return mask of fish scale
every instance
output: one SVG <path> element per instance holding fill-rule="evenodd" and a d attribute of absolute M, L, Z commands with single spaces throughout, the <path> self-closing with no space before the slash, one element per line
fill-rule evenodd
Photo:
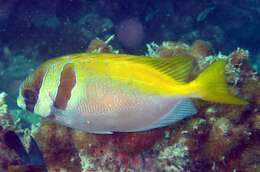
<path fill-rule="evenodd" d="M 247 102 L 230 94 L 225 79 L 224 70 L 226 62 L 224 60 L 220 60 L 212 64 L 207 68 L 192 81 L 186 82 L 193 65 L 193 59 L 189 56 L 177 56 L 165 59 L 144 57 L 145 56 L 135 56 L 123 54 L 87 54 L 83 53 L 52 59 L 46 62 L 39 67 L 34 74 L 29 76 L 21 85 L 17 102 L 20 107 L 31 111 L 44 117 L 53 116 L 49 119 L 62 125 L 88 132 L 102 134 L 110 134 L 114 132 L 133 132 L 144 131 L 169 125 L 189 116 L 196 114 L 196 110 L 191 101 L 192 98 L 199 98 L 208 101 L 231 104 L 243 105 Z M 38 91 L 25 94 L 30 89 Z"/>

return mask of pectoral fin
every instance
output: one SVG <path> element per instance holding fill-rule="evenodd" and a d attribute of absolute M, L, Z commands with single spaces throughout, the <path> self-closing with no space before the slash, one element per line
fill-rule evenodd
<path fill-rule="evenodd" d="M 51 108 L 51 112 L 47 119 L 49 119 L 62 125 L 72 128 L 78 128 L 79 126 L 81 127 L 85 125 L 87 125 L 86 119 L 80 114 L 78 112 L 70 110 L 65 110 L 59 109 L 53 106 Z"/>

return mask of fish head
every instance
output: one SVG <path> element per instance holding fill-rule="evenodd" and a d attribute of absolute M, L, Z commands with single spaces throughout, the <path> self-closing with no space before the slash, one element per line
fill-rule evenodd
<path fill-rule="evenodd" d="M 33 74 L 29 76 L 28 76 L 22 83 L 19 88 L 19 94 L 17 100 L 17 105 L 21 108 L 25 110 L 27 110 L 31 112 L 34 112 L 34 108 L 37 100 L 37 92 L 35 88 L 34 89 L 33 80 Z"/>
<path fill-rule="evenodd" d="M 51 98 L 49 96 L 48 90 L 44 89 L 41 89 L 42 84 L 45 73 L 46 72 L 40 69 L 35 71 L 35 72 L 31 74 L 24 80 L 20 86 L 19 90 L 19 94 L 17 100 L 17 105 L 21 108 L 42 116 L 46 116 L 49 114 L 50 110 L 50 106 L 52 102 Z M 40 95 L 40 91 L 45 93 L 45 95 Z"/>

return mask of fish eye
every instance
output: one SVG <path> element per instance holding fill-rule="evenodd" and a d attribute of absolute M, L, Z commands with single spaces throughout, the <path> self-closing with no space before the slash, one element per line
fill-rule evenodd
<path fill-rule="evenodd" d="M 33 100 L 35 96 L 34 97 L 35 93 L 33 90 L 29 89 L 25 89 L 23 92 L 23 97 L 27 100 Z"/>
<path fill-rule="evenodd" d="M 25 100 L 26 109 L 32 112 L 33 112 L 33 111 L 36 101 L 37 98 L 36 97 L 35 91 L 31 89 L 25 89 L 23 92 L 24 102 Z"/>

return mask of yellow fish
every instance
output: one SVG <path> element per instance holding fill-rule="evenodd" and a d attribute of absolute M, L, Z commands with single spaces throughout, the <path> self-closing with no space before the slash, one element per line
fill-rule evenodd
<path fill-rule="evenodd" d="M 69 127 L 79 129 L 87 132 L 94 133 L 132 132 L 143 131 L 166 126 L 189 116 L 196 114 L 196 110 L 189 98 L 199 98 L 208 101 L 231 104 L 243 105 L 247 103 L 246 101 L 230 95 L 224 76 L 224 68 L 226 63 L 223 59 L 212 64 L 206 69 L 194 80 L 190 82 L 186 82 L 188 76 L 193 65 L 193 61 L 191 57 L 153 58 L 120 54 L 91 54 L 81 53 L 52 59 L 44 63 L 21 84 L 17 101 L 19 107 L 23 108 L 59 123 Z"/>

